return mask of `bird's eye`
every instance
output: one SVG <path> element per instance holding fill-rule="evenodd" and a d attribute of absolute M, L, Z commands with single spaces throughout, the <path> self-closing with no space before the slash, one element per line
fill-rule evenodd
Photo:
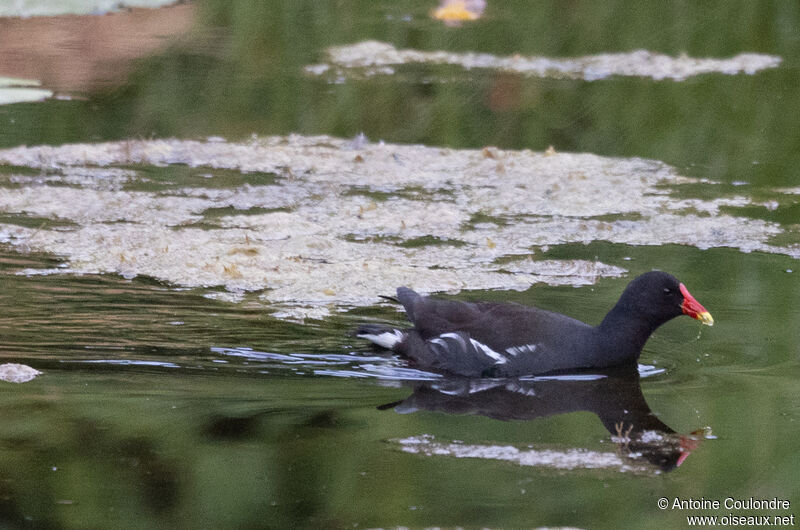
<path fill-rule="evenodd" d="M 671 289 L 667 287 L 668 288 L 664 288 L 663 291 L 665 295 L 669 295 L 673 292 L 672 291 Z"/>

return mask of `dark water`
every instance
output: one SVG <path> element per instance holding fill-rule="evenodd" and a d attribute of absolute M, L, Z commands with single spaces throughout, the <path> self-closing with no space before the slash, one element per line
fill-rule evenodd
<path fill-rule="evenodd" d="M 21 254 L 0 245 L 0 361 L 29 364 L 44 374 L 27 384 L 0 383 L 0 526 L 9 528 L 298 527 L 686 527 L 686 515 L 799 515 L 800 359 L 800 263 L 784 256 L 679 246 L 639 247 L 596 243 L 549 248 L 546 258 L 597 259 L 629 269 L 631 276 L 657 267 L 674 273 L 715 316 L 714 328 L 703 328 L 686 318 L 669 322 L 649 341 L 641 361 L 656 368 L 644 378 L 605 386 L 597 380 L 529 381 L 468 393 L 461 382 L 445 382 L 359 344 L 347 334 L 361 320 L 403 322 L 403 315 L 387 304 L 301 324 L 272 319 L 255 294 L 235 304 L 206 297 L 207 291 L 109 275 L 20 275 L 21 270 L 56 268 L 57 256 Z M 192 31 L 155 52 L 135 59 L 119 78 L 89 82 L 74 100 L 0 106 L 0 146 L 149 137 L 244 137 L 295 132 L 350 137 L 363 130 L 371 139 L 459 147 L 547 148 L 664 160 L 688 175 L 739 184 L 746 195 L 767 197 L 774 186 L 800 186 L 797 116 L 800 109 L 800 10 L 792 3 L 715 2 L 702 4 L 622 3 L 491 3 L 484 22 L 450 29 L 429 18 L 430 3 L 195 2 Z M 599 82 L 511 78 L 511 107 L 493 111 L 487 103 L 497 74 L 414 66 L 401 75 L 334 84 L 302 75 L 302 66 L 318 62 L 327 45 L 382 39 L 403 47 L 567 56 L 644 48 L 674 55 L 729 56 L 745 51 L 782 56 L 782 67 L 751 76 L 710 74 L 681 82 L 620 78 Z M 461 297 L 503 299 L 534 304 L 597 324 L 629 280 L 621 277 L 583 288 L 535 286 L 525 292 L 462 293 Z M 670 450 L 662 444 L 626 445 L 612 432 L 614 413 L 633 414 L 642 406 L 638 391 L 659 423 L 684 436 L 698 431 L 696 446 L 677 469 L 647 455 Z M 791 509 L 660 510 L 661 499 L 787 498 Z M 411 454 L 400 440 L 424 436 L 438 443 L 485 448 L 457 457 L 448 445 L 440 455 Z M 756 208 L 736 214 L 775 220 L 796 234 L 797 204 L 781 204 L 774 210 Z M 497 449 L 509 446 L 543 457 L 535 462 L 497 458 Z M 621 465 L 591 466 L 588 452 L 622 459 Z M 585 454 L 573 468 L 553 463 L 577 450 Z M 35 222 L 21 216 L 3 222 Z"/>

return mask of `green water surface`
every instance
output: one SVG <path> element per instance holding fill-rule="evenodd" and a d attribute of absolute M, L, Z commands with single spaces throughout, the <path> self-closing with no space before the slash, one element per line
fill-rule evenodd
<path fill-rule="evenodd" d="M 300 324 L 274 319 L 253 294 L 237 304 L 207 298 L 207 291 L 109 275 L 35 275 L 21 272 L 57 267 L 58 256 L 23 254 L 0 243 L 0 361 L 25 363 L 44 373 L 27 384 L 0 383 L 0 528 L 245 528 L 484 527 L 685 528 L 687 515 L 800 515 L 800 363 L 800 262 L 785 256 L 679 246 L 569 245 L 551 248 L 541 257 L 597 260 L 626 268 L 630 276 L 579 288 L 536 285 L 524 292 L 464 292 L 459 298 L 511 300 L 562 312 L 596 325 L 632 276 L 657 267 L 675 274 L 716 318 L 712 329 L 682 317 L 663 326 L 646 345 L 641 361 L 665 370 L 641 380 L 642 391 L 655 416 L 681 434 L 703 429 L 708 435 L 678 469 L 664 473 L 522 465 L 489 459 L 406 454 L 392 440 L 421 435 L 470 444 L 615 452 L 619 449 L 595 415 L 581 411 L 522 422 L 429 411 L 405 414 L 377 407 L 408 397 L 411 385 L 362 368 L 364 363 L 396 370 L 401 364 L 364 346 L 347 334 L 362 320 L 402 323 L 405 317 L 388 304 Z M 0 147 L 156 137 L 244 139 L 251 134 L 320 134 L 442 146 L 546 149 L 651 158 L 668 162 L 686 175 L 717 180 L 747 196 L 768 198 L 773 187 L 800 186 L 800 69 L 800 6 L 791 2 L 490 2 L 483 20 L 454 29 L 428 17 L 435 3 L 375 1 L 334 2 L 197 0 L 194 31 L 140 60 L 121 82 L 66 100 L 0 106 Z M 751 75 L 708 74 L 680 82 L 633 78 L 601 80 L 500 79 L 508 74 L 417 65 L 402 69 L 402 75 L 331 82 L 303 74 L 303 66 L 321 61 L 326 47 L 368 39 L 388 41 L 399 47 L 562 57 L 639 49 L 701 57 L 727 57 L 746 51 L 781 56 L 781 67 Z M 789 510 L 661 510 L 656 503 L 660 499 L 788 499 Z M 736 214 L 775 220 L 796 235 L 798 205 L 781 203 L 775 210 L 753 208 Z M 490 110 L 486 100 L 497 82 L 510 82 L 514 104 L 506 110 Z M 38 221 L 21 216 L 1 221 L 35 226 Z"/>

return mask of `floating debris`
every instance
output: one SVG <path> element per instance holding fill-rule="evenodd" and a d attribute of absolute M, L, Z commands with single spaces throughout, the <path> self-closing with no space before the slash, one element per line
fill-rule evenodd
<path fill-rule="evenodd" d="M 336 78 L 351 70 L 359 70 L 368 75 L 395 73 L 392 67 L 410 64 L 429 64 L 461 66 L 466 69 L 482 68 L 532 77 L 595 81 L 617 76 L 647 77 L 656 80 L 670 79 L 676 81 L 682 81 L 698 75 L 713 73 L 732 75 L 743 73 L 752 75 L 762 70 L 779 66 L 782 61 L 781 57 L 754 53 L 743 53 L 727 59 L 709 58 L 693 58 L 684 54 L 674 57 L 645 50 L 639 50 L 623 53 L 610 53 L 570 58 L 558 58 L 516 55 L 503 57 L 487 53 L 466 53 L 443 51 L 428 51 L 409 49 L 398 49 L 391 44 L 377 41 L 365 41 L 358 43 L 327 48 L 328 64 L 306 66 L 305 71 L 311 75 L 322 75 L 334 71 Z"/>
<path fill-rule="evenodd" d="M 12 172 L 0 176 L 0 240 L 22 251 L 42 251 L 61 256 L 66 262 L 54 269 L 18 271 L 22 274 L 63 274 L 116 273 L 130 279 L 141 274 L 179 286 L 216 288 L 209 296 L 235 302 L 254 290 L 279 319 L 321 318 L 335 311 L 376 303 L 403 284 L 424 292 L 457 292 L 463 289 L 525 289 L 538 282 L 554 285 L 583 285 L 627 273 L 622 266 L 594 261 L 537 259 L 536 253 L 553 245 L 605 241 L 634 245 L 684 244 L 700 248 L 727 247 L 800 256 L 800 248 L 770 243 L 788 230 L 777 223 L 733 215 L 729 212 L 756 204 L 745 196 L 731 196 L 712 199 L 677 199 L 673 192 L 682 185 L 711 186 L 715 183 L 682 177 L 672 168 L 657 161 L 548 151 L 544 153 L 493 148 L 468 150 L 357 141 L 359 161 L 354 161 L 354 140 L 293 135 L 286 137 L 255 138 L 247 142 L 159 140 L 12 148 L 0 151 L 0 164 L 36 169 L 34 176 Z M 180 165 L 183 180 L 161 181 L 149 192 L 153 166 Z M 208 175 L 224 169 L 228 180 L 241 171 L 241 184 L 216 189 Z M 256 186 L 248 177 L 256 173 L 267 175 Z"/>
<path fill-rule="evenodd" d="M 443 22 L 449 26 L 459 26 L 462 22 L 478 20 L 481 17 L 486 7 L 486 0 L 442 0 L 438 8 L 432 13 L 432 17 Z"/>
<path fill-rule="evenodd" d="M 457 458 L 471 458 L 509 462 L 522 466 L 531 466 L 564 470 L 587 469 L 615 469 L 621 471 L 630 471 L 641 472 L 647 469 L 644 465 L 636 465 L 633 460 L 623 458 L 615 452 L 600 452 L 583 449 L 537 449 L 533 448 L 523 449 L 508 445 L 487 445 L 438 442 L 430 434 L 400 439 L 395 439 L 390 442 L 396 443 L 403 452 L 428 456 L 447 456 Z"/>
<path fill-rule="evenodd" d="M 0 364 L 0 381 L 15 383 L 24 383 L 32 380 L 42 373 L 39 371 L 27 365 L 12 363 L 7 363 L 3 364 Z"/>
<path fill-rule="evenodd" d="M 516 274 L 533 274 L 543 283 L 551 285 L 590 285 L 595 283 L 602 277 L 621 277 L 625 275 L 626 269 L 602 263 L 583 260 L 534 260 L 530 258 L 525 259 L 510 261 L 503 264 L 501 269 Z"/>

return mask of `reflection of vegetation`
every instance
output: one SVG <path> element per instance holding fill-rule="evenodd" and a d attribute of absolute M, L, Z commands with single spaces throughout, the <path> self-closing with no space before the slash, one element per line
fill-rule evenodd
<path fill-rule="evenodd" d="M 704 4 L 677 9 L 658 2 L 639 3 L 634 10 L 626 3 L 583 4 L 566 9 L 561 3 L 539 4 L 533 11 L 528 3 L 493 3 L 484 22 L 450 30 L 428 18 L 429 4 L 421 1 L 412 7 L 366 1 L 333 5 L 313 2 L 231 2 L 209 1 L 200 3 L 194 38 L 175 45 L 162 55 L 144 60 L 125 86 L 85 102 L 59 102 L 13 107 L 17 128 L 0 132 L 0 145 L 132 137 L 221 135 L 236 138 L 257 134 L 300 132 L 351 136 L 363 130 L 369 138 L 459 146 L 499 145 L 503 147 L 545 149 L 550 143 L 563 150 L 656 158 L 680 167 L 695 166 L 697 174 L 714 178 L 776 184 L 793 181 L 798 133 L 793 118 L 800 109 L 793 87 L 800 85 L 797 70 L 790 68 L 798 55 L 792 20 L 799 14 L 744 2 Z M 752 76 L 710 75 L 682 83 L 627 79 L 593 82 L 542 80 L 514 80 L 488 72 L 447 74 L 437 83 L 437 70 L 427 66 L 409 67 L 394 77 L 330 84 L 303 76 L 302 67 L 320 60 L 325 47 L 379 37 L 407 47 L 566 56 L 644 48 L 663 53 L 723 57 L 749 50 L 783 56 L 786 67 Z"/>

